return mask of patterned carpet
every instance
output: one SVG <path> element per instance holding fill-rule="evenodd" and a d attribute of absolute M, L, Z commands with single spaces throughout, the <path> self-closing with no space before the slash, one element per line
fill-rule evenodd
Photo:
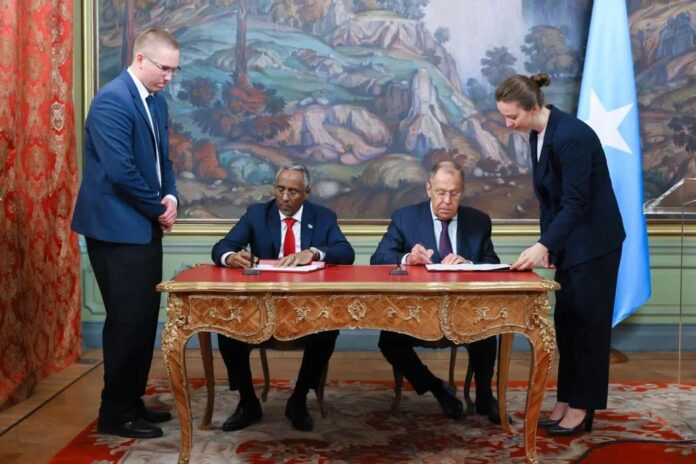
<path fill-rule="evenodd" d="M 321 419 L 315 399 L 310 394 L 309 407 L 315 421 L 315 432 L 304 433 L 293 430 L 282 413 L 292 385 L 286 381 L 278 380 L 273 382 L 262 421 L 240 432 L 224 433 L 218 427 L 235 408 L 238 396 L 219 385 L 216 389 L 216 409 L 213 418 L 214 430 L 202 431 L 194 428 L 194 444 L 191 456 L 191 463 L 249 462 L 254 463 L 507 463 L 523 462 L 522 419 L 525 391 L 522 383 L 512 384 L 508 391 L 509 409 L 513 418 L 513 434 L 509 436 L 480 416 L 470 416 L 454 421 L 445 418 L 431 395 L 418 396 L 412 391 L 405 391 L 399 412 L 390 413 L 392 395 L 391 386 L 385 383 L 347 382 L 332 382 L 326 387 L 327 417 Z M 541 463 L 573 463 L 582 457 L 582 463 L 616 462 L 612 456 L 620 457 L 620 462 L 643 463 L 696 463 L 696 448 L 691 444 L 668 443 L 644 446 L 628 443 L 591 449 L 596 445 L 617 440 L 693 440 L 696 435 L 685 419 L 693 426 L 696 415 L 696 386 L 679 386 L 672 384 L 612 385 L 610 389 L 610 409 L 598 413 L 593 433 L 570 438 L 552 438 L 540 430 L 537 439 L 538 456 Z M 178 421 L 174 420 L 164 424 L 164 437 L 152 440 L 133 440 L 96 434 L 94 422 L 53 458 L 52 463 L 176 463 L 180 439 Z M 171 408 L 173 404 L 167 381 L 162 379 L 151 384 L 149 401 L 160 402 Z M 204 409 L 205 393 L 200 381 L 194 381 L 192 391 L 194 423 L 198 423 Z M 556 393 L 548 391 L 543 410 L 551 408 Z"/>

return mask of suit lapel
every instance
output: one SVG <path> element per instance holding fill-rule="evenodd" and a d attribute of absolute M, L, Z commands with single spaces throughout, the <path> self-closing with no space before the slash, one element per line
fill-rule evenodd
<path fill-rule="evenodd" d="M 538 132 L 533 129 L 530 133 L 529 143 L 530 143 L 532 163 L 532 173 L 533 187 L 536 195 L 539 197 L 538 184 L 536 180 L 537 174 L 539 171 L 538 141 Z"/>
<path fill-rule="evenodd" d="M 468 225 L 464 213 L 463 214 L 464 208 L 459 205 L 457 219 L 457 254 L 474 262 L 471 246 L 470 248 L 470 242 L 472 235 L 468 229 Z"/>
<path fill-rule="evenodd" d="M 145 109 L 145 104 L 140 96 L 136 85 L 129 73 L 125 70 L 121 73 L 121 77 L 126 83 L 132 98 L 133 98 L 133 103 L 144 124 L 145 124 L 148 129 L 153 145 L 153 156 L 154 154 L 156 141 L 151 124 Z M 157 95 L 155 95 L 155 105 L 157 105 Z M 160 117 L 156 120 L 160 123 Z"/>
<path fill-rule="evenodd" d="M 279 255 L 280 251 L 281 235 L 281 231 L 280 214 L 277 205 L 273 200 L 271 206 L 268 210 L 266 221 L 268 230 L 271 236 L 274 248 L 272 256 L 276 259 Z"/>
<path fill-rule="evenodd" d="M 427 249 L 433 249 L 434 253 L 432 258 L 433 262 L 441 262 L 437 248 L 437 244 L 435 236 L 432 215 L 430 208 L 430 201 L 421 204 L 418 221 L 417 221 L 420 240 L 421 244 Z"/>
<path fill-rule="evenodd" d="M 316 224 L 316 215 L 314 209 L 310 203 L 304 201 L 301 224 L 301 250 L 308 249 L 311 245 L 313 236 L 314 228 Z"/>
<path fill-rule="evenodd" d="M 544 141 L 541 147 L 541 155 L 539 155 L 539 163 L 534 174 L 535 179 L 540 180 L 546 172 L 546 167 L 549 162 L 549 153 L 551 150 L 551 139 L 553 138 L 553 134 L 556 130 L 556 119 L 554 113 L 557 110 L 552 106 L 550 106 L 551 112 L 549 115 L 549 121 L 546 125 L 546 132 L 544 132 Z M 537 140 L 535 137 L 535 145 Z"/>
<path fill-rule="evenodd" d="M 557 122 L 554 114 L 556 110 L 553 106 L 549 106 L 551 111 L 546 128 L 542 147 L 538 162 L 535 167 L 533 176 L 534 180 L 533 184 L 538 198 L 540 194 L 538 187 L 547 170 L 547 166 L 549 161 L 551 141 L 556 128 Z M 533 155 L 536 154 L 536 149 L 538 141 L 538 135 L 533 132 L 530 136 L 530 144 L 532 144 L 532 151 Z M 532 135 L 536 135 L 535 136 L 532 142 Z"/>

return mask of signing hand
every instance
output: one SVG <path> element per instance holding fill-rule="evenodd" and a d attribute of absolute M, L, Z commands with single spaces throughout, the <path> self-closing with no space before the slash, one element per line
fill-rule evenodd
<path fill-rule="evenodd" d="M 230 254 L 226 259 L 226 265 L 233 268 L 240 268 L 245 269 L 251 267 L 251 255 L 247 250 L 243 250 L 236 253 Z"/>
<path fill-rule="evenodd" d="M 443 259 L 442 258 L 441 264 L 469 264 L 472 262 L 461 256 L 452 253 L 448 255 Z"/>
<path fill-rule="evenodd" d="M 511 270 L 522 270 L 531 269 L 540 264 L 544 267 L 549 267 L 549 256 L 548 249 L 540 243 L 535 243 L 534 245 L 523 251 L 517 261 L 511 265 Z"/>
<path fill-rule="evenodd" d="M 284 257 L 275 265 L 278 267 L 294 267 L 300 265 L 305 265 L 311 263 L 314 255 L 314 251 L 307 249 Z"/>
<path fill-rule="evenodd" d="M 434 253 L 433 249 L 425 249 L 421 244 L 417 244 L 413 246 L 413 248 L 408 256 L 406 264 L 411 265 L 420 265 L 431 264 L 432 262 L 431 258 Z"/>

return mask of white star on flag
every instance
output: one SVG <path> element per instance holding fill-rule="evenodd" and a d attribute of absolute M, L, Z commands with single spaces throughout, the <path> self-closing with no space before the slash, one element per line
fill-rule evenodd
<path fill-rule="evenodd" d="M 603 146 L 607 146 L 632 154 L 632 151 L 619 131 L 619 127 L 633 106 L 633 104 L 629 104 L 619 108 L 609 111 L 606 110 L 593 89 L 591 91 L 589 117 L 585 121 L 597 134 Z"/>

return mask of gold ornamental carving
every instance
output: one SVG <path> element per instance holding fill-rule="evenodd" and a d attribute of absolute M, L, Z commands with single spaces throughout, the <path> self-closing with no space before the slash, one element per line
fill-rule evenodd
<path fill-rule="evenodd" d="M 416 322 L 420 322 L 420 317 L 422 310 L 421 306 L 407 305 L 405 307 L 408 311 L 408 315 L 402 315 L 396 307 L 390 306 L 387 311 L 387 315 L 390 319 L 395 317 L 404 321 L 415 320 Z"/>
<path fill-rule="evenodd" d="M 162 337 L 162 351 L 165 356 L 176 348 L 177 335 L 180 331 L 187 323 L 187 319 L 184 313 L 184 301 L 182 297 L 173 293 L 169 295 L 167 309 L 168 318 L 163 330 Z"/>
<path fill-rule="evenodd" d="M 353 320 L 357 321 L 362 320 L 365 316 L 367 312 L 367 307 L 363 301 L 356 300 L 347 305 L 347 310 Z"/>
<path fill-rule="evenodd" d="M 534 312 L 527 324 L 527 328 L 536 332 L 543 343 L 544 351 L 548 353 L 553 353 L 555 349 L 555 340 L 556 342 L 555 330 L 552 323 L 549 318 L 550 308 L 546 295 L 539 295 L 536 299 L 534 306 Z"/>
<path fill-rule="evenodd" d="M 303 307 L 295 307 L 296 315 L 296 322 L 309 321 L 316 321 L 322 318 L 326 319 L 330 319 L 330 309 L 326 307 L 323 307 L 316 316 L 312 316 L 311 313 L 312 312 L 311 308 Z"/>
<path fill-rule="evenodd" d="M 241 317 L 242 309 L 238 307 L 226 307 L 221 309 L 227 312 L 227 315 L 224 315 L 218 312 L 218 308 L 214 307 L 209 308 L 209 313 L 210 317 L 216 320 L 221 320 L 227 322 L 237 321 L 236 322 L 241 324 Z"/>
<path fill-rule="evenodd" d="M 494 321 L 500 319 L 507 319 L 509 315 L 507 308 L 503 307 L 500 310 L 497 315 L 488 317 L 488 314 L 491 308 L 485 307 L 476 307 L 474 315 L 474 324 L 478 324 L 482 321 Z"/>
<path fill-rule="evenodd" d="M 542 287 L 548 291 L 557 291 L 561 289 L 561 287 L 559 283 L 553 280 L 546 279 L 542 279 Z"/>

